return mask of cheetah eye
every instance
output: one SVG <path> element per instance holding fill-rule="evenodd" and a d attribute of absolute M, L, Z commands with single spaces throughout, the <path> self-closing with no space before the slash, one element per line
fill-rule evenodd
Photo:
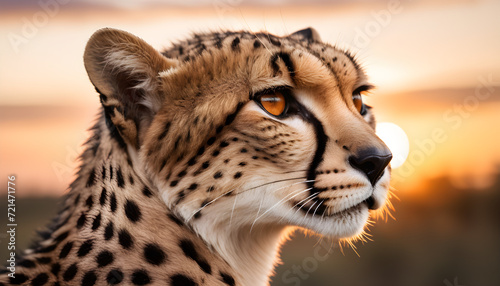
<path fill-rule="evenodd" d="M 362 86 L 354 91 L 352 97 L 353 102 L 355 107 L 357 110 L 361 115 L 365 115 L 367 111 L 365 104 L 363 102 L 362 95 L 363 95 L 367 92 L 367 88 L 366 86 Z"/>
<path fill-rule="evenodd" d="M 272 91 L 274 92 L 264 93 L 257 98 L 256 100 L 262 108 L 270 114 L 274 116 L 281 116 L 285 113 L 287 105 L 286 97 L 282 92 L 278 91 Z"/>

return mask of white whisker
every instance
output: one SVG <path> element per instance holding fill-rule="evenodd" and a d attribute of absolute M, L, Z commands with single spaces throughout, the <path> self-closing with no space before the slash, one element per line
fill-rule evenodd
<path fill-rule="evenodd" d="M 308 191 L 309 191 L 313 188 L 309 188 L 302 191 L 300 191 L 292 196 L 293 197 L 288 198 L 293 192 L 287 195 L 282 199 L 276 203 L 267 210 L 255 220 L 254 221 L 252 224 L 252 228 L 256 221 L 262 217 L 277 206 L 289 199 L 293 198 L 302 193 Z"/>
<path fill-rule="evenodd" d="M 242 193 L 275 183 L 283 182 L 288 181 L 299 179 L 303 179 L 305 177 L 295 177 L 297 178 L 292 178 L 279 180 L 266 183 L 253 187 L 249 188 L 237 193 L 236 195 L 242 194 Z M 233 189 L 220 195 L 203 206 L 197 209 L 186 221 L 187 223 L 191 220 L 194 215 L 213 203 L 220 198 L 230 193 L 235 191 L 235 189 Z M 299 182 L 286 186 L 282 187 L 276 190 L 276 191 L 284 188 L 292 186 L 298 184 L 305 183 L 314 182 L 314 180 L 308 180 Z M 190 203 L 195 201 L 199 199 L 195 199 L 190 202 L 188 203 Z"/>
<path fill-rule="evenodd" d="M 214 202 L 220 198 L 234 191 L 234 189 L 222 194 L 214 199 L 203 206 L 201 207 L 190 216 L 186 221 L 187 222 L 189 222 L 195 214 L 202 210 L 206 207 Z"/>
<path fill-rule="evenodd" d="M 321 201 L 316 208 L 313 214 L 314 217 L 316 214 L 317 209 L 319 208 L 324 201 L 325 200 L 321 200 Z"/>

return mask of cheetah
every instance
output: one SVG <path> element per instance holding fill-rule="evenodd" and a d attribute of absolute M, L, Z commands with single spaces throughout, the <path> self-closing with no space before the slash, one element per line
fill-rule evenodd
<path fill-rule="evenodd" d="M 84 65 L 102 105 L 81 158 L 81 166 L 59 213 L 34 244 L 19 257 L 14 273 L 4 270 L 0 277 L 1 285 L 268 285 L 278 256 L 279 247 L 290 228 L 302 228 L 324 236 L 342 239 L 361 236 L 370 217 L 379 213 L 388 203 L 391 152 L 376 135 L 372 108 L 363 103 L 363 94 L 373 88 L 360 66 L 350 53 L 322 41 L 315 29 L 309 28 L 281 37 L 265 33 L 230 31 L 196 34 L 160 53 L 143 40 L 127 32 L 104 27 L 89 39 L 84 54 Z"/>

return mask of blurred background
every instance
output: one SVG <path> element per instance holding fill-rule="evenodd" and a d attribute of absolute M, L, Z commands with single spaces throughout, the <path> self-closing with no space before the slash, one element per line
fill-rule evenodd
<path fill-rule="evenodd" d="M 410 151 L 403 164 L 393 170 L 394 204 L 393 218 L 379 220 L 369 231 L 373 241 L 355 243 L 356 250 L 298 231 L 282 249 L 282 263 L 276 270 L 271 285 L 418 285 L 473 286 L 500 285 L 500 67 L 500 2 L 484 0 L 435 1 L 425 0 L 358 0 L 354 1 L 298 0 L 263 0 L 143 1 L 121 0 L 104 1 L 90 0 L 0 0 L 0 191 L 0 262 L 7 259 L 6 211 L 7 176 L 16 174 L 17 246 L 23 248 L 28 245 L 36 230 L 43 226 L 56 211 L 59 197 L 66 192 L 77 165 L 76 159 L 99 107 L 98 98 L 85 73 L 82 57 L 86 42 L 94 31 L 103 27 L 114 27 L 136 34 L 160 50 L 196 31 L 227 29 L 242 29 L 284 35 L 309 26 L 317 29 L 323 40 L 354 51 L 377 89 L 365 100 L 376 109 L 378 121 L 394 123 L 405 131 L 409 144 L 399 140 L 395 148 Z"/>

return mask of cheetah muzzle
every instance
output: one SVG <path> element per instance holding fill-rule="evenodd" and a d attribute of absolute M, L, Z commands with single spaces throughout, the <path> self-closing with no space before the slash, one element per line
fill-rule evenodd
<path fill-rule="evenodd" d="M 15 275 L 1 274 L 0 284 L 55 285 L 268 285 L 280 242 L 290 227 L 308 229 L 321 235 L 342 239 L 360 237 L 370 217 L 383 210 L 388 200 L 391 152 L 375 134 L 375 122 L 371 107 L 364 105 L 362 95 L 372 88 L 363 71 L 352 55 L 320 40 L 317 32 L 310 28 L 282 37 L 261 33 L 227 31 L 195 35 L 160 53 L 140 38 L 123 31 L 108 28 L 97 31 L 90 39 L 84 53 L 85 67 L 103 105 L 81 158 L 81 167 L 58 216 L 18 264 Z"/>

